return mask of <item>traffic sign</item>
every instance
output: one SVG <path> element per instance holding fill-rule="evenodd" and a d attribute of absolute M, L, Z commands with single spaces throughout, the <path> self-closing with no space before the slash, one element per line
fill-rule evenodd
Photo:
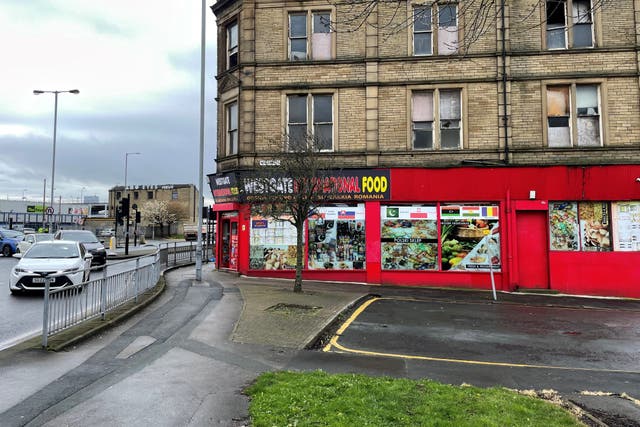
<path fill-rule="evenodd" d="M 50 215 L 54 214 L 54 208 L 52 207 L 47 207 L 46 212 L 49 216 Z"/>

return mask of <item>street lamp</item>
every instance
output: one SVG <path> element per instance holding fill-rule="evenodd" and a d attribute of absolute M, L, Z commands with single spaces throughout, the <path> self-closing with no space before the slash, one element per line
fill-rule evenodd
<path fill-rule="evenodd" d="M 81 189 L 80 196 L 80 203 L 84 203 L 83 196 L 84 190 L 87 188 L 83 186 Z"/>
<path fill-rule="evenodd" d="M 131 155 L 139 155 L 142 153 L 138 152 L 129 152 L 125 153 L 125 167 L 124 186 L 124 191 L 126 191 L 127 184 L 127 180 L 128 162 L 128 156 Z"/>
<path fill-rule="evenodd" d="M 52 91 L 37 90 L 33 90 L 33 95 L 38 95 L 46 93 L 53 93 L 55 101 L 54 108 L 54 118 L 53 141 L 52 167 L 51 190 L 50 203 L 50 207 L 53 207 L 54 203 L 54 190 L 55 168 L 56 143 L 57 129 L 57 120 L 58 98 L 58 94 L 63 93 L 79 94 L 80 93 L 78 89 L 71 90 L 67 90 L 61 91 L 56 90 Z"/>

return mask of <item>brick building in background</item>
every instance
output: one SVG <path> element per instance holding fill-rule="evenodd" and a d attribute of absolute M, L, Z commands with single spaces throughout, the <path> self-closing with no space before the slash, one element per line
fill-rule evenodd
<path fill-rule="evenodd" d="M 218 119 L 217 173 L 209 176 L 218 219 L 218 266 L 257 276 L 292 277 L 295 234 L 284 224 L 251 217 L 250 207 L 243 197 L 241 177 L 269 166 L 271 140 L 305 129 L 322 137 L 322 149 L 338 160 L 337 167 L 357 183 L 338 203 L 321 207 L 321 216 L 307 221 L 304 278 L 388 284 L 490 288 L 492 275 L 499 290 L 541 288 L 576 294 L 640 297 L 640 70 L 638 2 L 626 0 L 601 6 L 596 0 L 502 1 L 491 11 L 487 29 L 471 44 L 474 11 L 466 3 L 380 2 L 370 13 L 364 26 L 346 28 L 350 5 L 320 1 L 275 2 L 258 0 L 219 0 L 212 8 L 218 22 Z"/>

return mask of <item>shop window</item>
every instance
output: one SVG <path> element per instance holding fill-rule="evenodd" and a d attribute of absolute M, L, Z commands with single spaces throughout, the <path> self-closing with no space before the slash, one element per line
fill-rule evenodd
<path fill-rule="evenodd" d="M 333 32 L 331 26 L 331 14 L 327 11 L 309 11 L 307 12 L 297 12 L 289 14 L 289 59 L 293 61 L 316 60 L 325 60 L 332 59 L 333 41 Z"/>
<path fill-rule="evenodd" d="M 550 249 L 556 251 L 612 251 L 611 236 L 611 220 L 609 203 L 605 202 L 550 202 L 549 207 L 549 217 Z"/>
<path fill-rule="evenodd" d="M 153 191 L 148 191 L 147 194 L 147 199 L 153 199 Z"/>
<path fill-rule="evenodd" d="M 436 54 L 443 55 L 450 55 L 458 52 L 458 28 L 457 5 L 452 3 L 442 4 L 434 4 L 431 6 L 416 6 L 413 10 L 413 54 L 417 56 L 426 55 L 432 55 L 434 48 L 434 42 L 433 25 L 437 26 Z M 433 22 L 435 18 L 438 22 Z"/>
<path fill-rule="evenodd" d="M 590 0 L 548 0 L 546 3 L 546 45 L 547 49 L 567 49 L 567 47 L 577 48 L 594 47 L 593 20 L 593 14 L 592 5 Z"/>
<path fill-rule="evenodd" d="M 602 145 L 599 91 L 599 85 L 559 85 L 555 86 L 547 86 L 546 90 L 547 96 L 547 138 L 549 147 L 597 147 Z M 571 101 L 575 98 L 575 103 Z"/>
<path fill-rule="evenodd" d="M 296 228 L 289 222 L 289 218 L 283 216 L 278 220 L 267 218 L 254 214 L 251 218 L 250 241 L 250 269 L 257 270 L 290 270 L 295 269 L 297 249 L 296 246 Z"/>
<path fill-rule="evenodd" d="M 620 202 L 612 203 L 612 213 L 614 226 L 613 229 L 614 233 L 613 235 L 614 249 L 617 251 L 640 251 L 640 201 L 631 201 L 627 202 Z"/>
<path fill-rule="evenodd" d="M 225 106 L 225 114 L 226 118 L 225 122 L 226 126 L 226 156 L 238 154 L 238 105 L 237 101 L 235 101 L 230 103 Z"/>
<path fill-rule="evenodd" d="M 308 268 L 326 270 L 361 270 L 365 268 L 366 257 L 365 252 L 365 220 L 364 205 L 344 207 L 318 207 L 318 213 L 308 220 Z"/>
<path fill-rule="evenodd" d="M 289 151 L 306 150 L 310 142 L 313 142 L 314 149 L 321 151 L 333 151 L 333 96 L 330 94 L 295 94 L 287 96 L 287 125 L 288 147 Z"/>
<path fill-rule="evenodd" d="M 437 210 L 435 206 L 381 206 L 381 242 L 382 270 L 418 270 L 423 271 L 439 269 L 438 258 Z"/>
<path fill-rule="evenodd" d="M 501 267 L 500 235 L 499 230 L 499 209 L 497 205 L 446 204 L 440 206 L 440 226 L 441 266 L 442 270 L 459 271 L 500 271 Z"/>
<path fill-rule="evenodd" d="M 227 26 L 226 34 L 227 54 L 227 59 L 226 68 L 229 69 L 238 66 L 238 23 L 234 22 Z"/>
<path fill-rule="evenodd" d="M 412 95 L 412 146 L 414 150 L 453 149 L 460 149 L 462 145 L 462 126 L 461 89 L 442 89 L 431 91 L 415 91 Z M 434 135 L 434 128 L 440 130 Z"/>

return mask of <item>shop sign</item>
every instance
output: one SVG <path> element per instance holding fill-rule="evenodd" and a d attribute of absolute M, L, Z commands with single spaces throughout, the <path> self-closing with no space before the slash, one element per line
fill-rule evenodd
<path fill-rule="evenodd" d="M 390 173 L 388 169 L 349 169 L 347 170 L 337 170 L 323 171 L 321 177 L 316 178 L 326 193 L 330 193 L 329 198 L 336 201 L 388 200 L 390 196 Z M 267 178 L 262 178 L 251 172 L 236 172 L 225 174 L 209 175 L 209 183 L 216 203 L 241 202 L 260 200 L 263 196 L 276 194 L 286 195 L 295 193 L 295 179 L 278 174 L 275 170 L 273 175 Z"/>
<path fill-rule="evenodd" d="M 640 202 L 618 202 L 612 204 L 613 218 L 616 226 L 614 228 L 614 242 L 616 251 L 640 251 Z"/>
<path fill-rule="evenodd" d="M 27 208 L 27 213 L 43 213 L 44 211 L 44 206 L 42 205 L 28 205 Z"/>

